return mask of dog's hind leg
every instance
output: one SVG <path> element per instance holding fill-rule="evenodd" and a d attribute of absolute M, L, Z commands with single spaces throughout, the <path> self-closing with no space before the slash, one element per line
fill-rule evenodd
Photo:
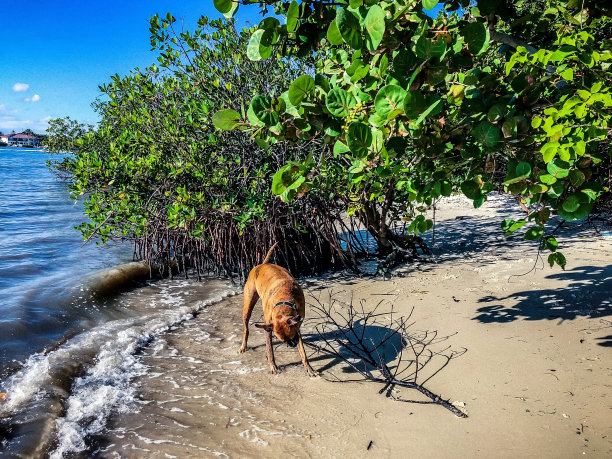
<path fill-rule="evenodd" d="M 253 309 L 259 298 L 259 295 L 256 290 L 254 283 L 251 278 L 250 274 L 244 289 L 243 323 L 244 325 L 243 340 L 239 352 L 241 353 L 245 352 L 247 348 L 247 342 L 249 334 L 248 325 Z"/>
<path fill-rule="evenodd" d="M 297 336 L 299 336 L 297 348 L 302 358 L 302 362 L 307 371 L 309 375 L 309 376 L 314 377 L 318 376 L 318 372 L 315 371 L 310 365 L 307 359 L 307 358 L 302 338 L 301 333 Z"/>

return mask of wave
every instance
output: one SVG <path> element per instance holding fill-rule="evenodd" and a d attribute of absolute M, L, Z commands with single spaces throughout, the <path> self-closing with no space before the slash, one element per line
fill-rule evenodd
<path fill-rule="evenodd" d="M 224 281 L 184 281 L 162 281 L 121 295 L 121 306 L 129 310 L 130 317 L 109 321 L 71 337 L 51 351 L 30 356 L 20 370 L 0 382 L 1 391 L 6 392 L 6 399 L 0 403 L 0 420 L 5 432 L 4 444 L 6 452 L 26 456 L 46 455 L 52 450 L 51 457 L 60 458 L 67 454 L 82 452 L 88 450 L 88 438 L 102 432 L 111 413 L 135 409 L 137 402 L 137 390 L 131 381 L 148 370 L 139 361 L 135 354 L 158 335 L 204 311 L 207 307 L 235 293 Z M 119 280 L 132 278 L 132 274 L 141 272 L 141 267 L 130 264 L 119 269 L 106 270 L 102 276 L 94 276 L 94 288 L 105 287 Z"/>
<path fill-rule="evenodd" d="M 114 294 L 134 285 L 139 282 L 143 282 L 150 279 L 153 272 L 147 263 L 141 262 L 131 262 L 98 271 L 85 278 L 84 283 L 86 288 L 92 293 L 102 295 Z"/>

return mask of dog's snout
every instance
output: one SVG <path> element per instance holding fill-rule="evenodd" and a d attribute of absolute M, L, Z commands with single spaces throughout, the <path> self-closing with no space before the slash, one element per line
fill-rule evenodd
<path fill-rule="evenodd" d="M 299 340 L 296 336 L 296 338 L 289 340 L 286 341 L 286 342 L 289 347 L 294 348 L 296 347 L 299 341 Z"/>

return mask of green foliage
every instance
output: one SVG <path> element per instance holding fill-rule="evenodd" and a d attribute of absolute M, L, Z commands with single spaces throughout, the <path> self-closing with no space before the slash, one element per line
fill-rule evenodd
<path fill-rule="evenodd" d="M 585 219 L 600 194 L 607 190 L 610 126 L 612 104 L 610 20 L 608 12 L 595 2 L 482 0 L 468 10 L 466 2 L 444 1 L 444 12 L 434 19 L 425 14 L 438 2 L 401 0 L 340 2 L 336 3 L 304 0 L 255 2 L 287 18 L 287 25 L 269 26 L 265 18 L 253 34 L 274 33 L 267 56 L 278 56 L 277 64 L 294 55 L 312 58 L 314 68 L 308 71 L 308 86 L 294 91 L 293 110 L 277 111 L 278 117 L 263 126 L 243 121 L 256 140 L 268 143 L 274 140 L 319 140 L 329 147 L 313 165 L 305 166 L 306 157 L 292 159 L 290 184 L 318 174 L 326 178 L 324 188 L 344 200 L 348 215 L 357 215 L 383 248 L 400 242 L 390 227 L 402 220 L 418 230 L 428 228 L 420 214 L 427 204 L 458 189 L 480 206 L 494 187 L 516 195 L 529 213 L 526 219 L 503 224 L 507 235 L 528 223 L 525 238 L 540 241 L 543 248 L 554 252 L 548 262 L 564 267 L 565 261 L 545 229 L 552 210 L 565 220 Z M 320 192 L 317 181 L 304 194 Z M 300 199 L 301 192 L 282 199 Z"/>
<path fill-rule="evenodd" d="M 151 19 L 151 43 L 158 51 L 157 64 L 142 70 L 136 69 L 126 76 L 116 75 L 100 88 L 108 101 L 97 103 L 101 121 L 95 130 L 68 119 L 52 120 L 46 147 L 51 151 L 72 151 L 59 166 L 71 175 L 71 190 L 75 198 L 82 195 L 89 220 L 79 226 L 84 238 L 133 240 L 141 257 L 166 266 L 178 263 L 179 268 L 191 267 L 220 274 L 244 274 L 261 259 L 272 243 L 280 242 L 285 265 L 297 272 L 312 272 L 334 264 L 350 264 L 335 232 L 342 228 L 338 206 L 319 192 L 312 191 L 299 202 L 291 201 L 311 183 L 303 178 L 301 164 L 297 166 L 297 183 L 286 184 L 291 189 L 286 204 L 280 203 L 269 190 L 275 173 L 295 157 L 304 157 L 321 149 L 317 142 L 308 142 L 308 152 L 303 154 L 304 145 L 289 146 L 273 139 L 256 143 L 240 128 L 256 126 L 273 131 L 280 117 L 290 110 L 280 94 L 294 81 L 295 91 L 290 91 L 289 98 L 298 103 L 314 89 L 312 77 L 300 76 L 302 69 L 300 62 L 273 63 L 250 59 L 252 38 L 248 31 L 236 32 L 232 22 L 202 20 L 194 32 L 174 32 L 174 19 L 170 15 L 163 20 L 156 16 Z M 214 2 L 226 9 L 232 2 Z M 279 22 L 271 21 L 270 28 L 275 29 Z"/>
<path fill-rule="evenodd" d="M 339 8 L 336 14 L 336 25 L 344 41 L 352 48 L 356 50 L 360 49 L 363 44 L 363 38 L 362 27 L 359 19 L 355 13 L 347 8 Z"/>

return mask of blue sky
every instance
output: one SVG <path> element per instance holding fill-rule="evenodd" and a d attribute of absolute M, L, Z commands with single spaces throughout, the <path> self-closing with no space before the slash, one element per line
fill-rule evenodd
<path fill-rule="evenodd" d="M 110 81 L 110 75 L 117 73 L 123 76 L 135 67 L 143 68 L 155 62 L 156 54 L 150 50 L 149 18 L 156 13 L 164 16 L 168 11 L 184 23 L 186 28 L 193 30 L 200 16 L 219 17 L 212 0 L 184 0 L 178 1 L 138 0 L 0 0 L 2 19 L 0 26 L 0 132 L 22 131 L 29 128 L 38 133 L 44 133 L 49 119 L 68 116 L 81 122 L 96 123 L 97 117 L 90 105 L 99 94 L 98 85 Z M 237 14 L 238 26 L 255 25 L 261 20 L 256 6 L 242 7 Z"/>
<path fill-rule="evenodd" d="M 187 28 L 193 30 L 200 16 L 220 17 L 211 0 L 187 0 L 175 1 L 143 0 L 0 0 L 0 9 L 3 18 L 0 27 L 0 132 L 22 131 L 29 128 L 38 133 L 43 133 L 50 118 L 69 116 L 82 122 L 97 122 L 97 117 L 89 105 L 99 94 L 98 85 L 110 80 L 112 73 L 127 74 L 134 66 L 143 68 L 155 62 L 155 53 L 150 51 L 149 18 L 156 13 L 163 15 L 170 11 L 177 19 L 182 18 Z M 246 8 L 242 7 L 238 13 L 240 26 L 258 24 L 257 9 L 253 6 Z"/>

